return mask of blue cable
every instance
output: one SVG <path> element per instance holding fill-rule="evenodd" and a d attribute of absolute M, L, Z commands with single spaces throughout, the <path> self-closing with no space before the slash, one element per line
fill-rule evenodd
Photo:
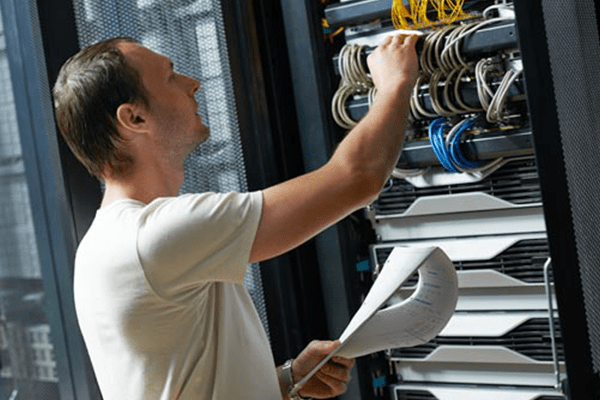
<path fill-rule="evenodd" d="M 444 138 L 443 136 L 444 128 L 448 127 L 448 119 L 438 119 L 433 122 L 430 127 L 430 139 L 432 143 L 432 147 L 436 156 L 442 165 L 445 169 L 451 172 L 459 172 L 454 166 L 451 161 L 449 157 L 448 151 L 446 147 Z"/>
<path fill-rule="evenodd" d="M 429 136 L 433 151 L 436 156 L 442 165 L 445 166 L 445 161 L 444 152 L 440 149 L 438 139 L 438 129 L 443 126 L 447 124 L 447 119 L 436 119 L 430 124 L 429 129 Z"/>
<path fill-rule="evenodd" d="M 466 159 L 460 148 L 461 140 L 463 132 L 472 127 L 474 123 L 474 119 L 470 119 L 463 123 L 454 136 L 451 141 L 450 146 L 450 157 L 453 164 L 458 167 L 462 169 L 468 170 L 473 169 L 480 167 L 482 163 L 480 162 L 471 161 Z"/>
<path fill-rule="evenodd" d="M 429 127 L 429 136 L 433 151 L 443 167 L 448 171 L 457 173 L 460 172 L 454 165 L 451 159 L 451 155 L 446 147 L 443 135 L 444 128 L 449 126 L 448 119 L 442 118 L 433 121 Z"/>

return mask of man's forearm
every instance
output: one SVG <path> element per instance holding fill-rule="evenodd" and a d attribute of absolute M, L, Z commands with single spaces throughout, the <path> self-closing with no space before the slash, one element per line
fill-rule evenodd
<path fill-rule="evenodd" d="M 341 142 L 332 159 L 342 160 L 343 164 L 350 168 L 357 168 L 362 173 L 366 174 L 378 183 L 379 188 L 384 185 L 396 164 L 400 153 L 403 148 L 408 115 L 410 93 L 413 86 L 412 82 L 407 80 L 395 88 L 380 92 L 370 111 L 356 127 L 348 133 L 347 137 Z"/>

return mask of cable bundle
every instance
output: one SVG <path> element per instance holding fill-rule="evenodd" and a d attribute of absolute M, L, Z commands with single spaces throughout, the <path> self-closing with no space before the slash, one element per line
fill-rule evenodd
<path fill-rule="evenodd" d="M 371 106 L 376 94 L 376 89 L 362 62 L 362 54 L 366 46 L 351 45 L 347 44 L 342 49 L 339 56 L 338 62 L 341 79 L 340 86 L 334 96 L 332 103 L 332 111 L 333 117 L 337 124 L 346 129 L 351 129 L 355 127 L 358 122 L 352 119 L 348 114 L 346 110 L 346 102 L 350 96 L 359 95 L 369 95 L 369 106 Z"/>
<path fill-rule="evenodd" d="M 446 119 L 436 119 L 430 124 L 429 129 L 429 136 L 433 151 L 443 167 L 450 172 L 459 172 L 457 168 L 451 162 L 448 150 L 445 145 L 445 141 L 443 135 L 444 128 L 448 128 L 450 122 Z"/>
<path fill-rule="evenodd" d="M 448 119 L 444 118 L 433 120 L 429 127 L 429 136 L 433 151 L 443 167 L 449 172 L 458 173 L 474 173 L 492 169 L 504 160 L 499 158 L 485 165 L 481 162 L 468 160 L 464 155 L 460 147 L 461 143 L 462 135 L 465 131 L 473 127 L 475 120 L 474 118 L 465 119 L 452 127 Z M 444 131 L 449 130 L 445 139 L 444 137 Z"/>
<path fill-rule="evenodd" d="M 496 92 L 491 89 L 487 83 L 487 77 L 490 72 L 500 70 L 490 57 L 479 61 L 476 66 L 475 70 L 477 83 L 477 87 L 479 100 L 486 112 L 486 118 L 488 122 L 493 123 L 505 122 L 508 118 L 505 107 L 508 97 L 508 92 L 510 87 L 522 72 L 522 67 L 510 68 L 504 75 L 504 77 Z"/>
<path fill-rule="evenodd" d="M 479 61 L 467 60 L 461 50 L 464 40 L 485 27 L 504 21 L 514 20 L 514 11 L 510 5 L 498 4 L 487 8 L 483 13 L 484 20 L 476 22 L 442 27 L 433 31 L 425 37 L 420 57 L 421 73 L 413 89 L 410 101 L 410 120 L 436 119 L 429 125 L 429 136 L 433 151 L 443 167 L 448 171 L 455 173 L 489 173 L 503 162 L 502 157 L 488 163 L 468 160 L 463 153 L 461 147 L 463 134 L 475 124 L 475 118 L 465 118 L 452 127 L 448 118 L 459 115 L 468 116 L 485 112 L 487 121 L 491 123 L 505 122 L 508 116 L 505 108 L 510 87 L 522 72 L 522 67 L 517 66 L 509 68 L 497 89 L 493 90 L 487 82 L 490 73 L 498 74 L 504 71 L 498 57 L 496 61 L 487 58 Z M 342 78 L 339 89 L 334 96 L 332 104 L 332 113 L 337 124 L 346 129 L 352 129 L 359 122 L 352 120 L 346 109 L 346 102 L 352 96 L 368 96 L 369 109 L 375 98 L 376 90 L 362 60 L 362 55 L 366 46 L 347 45 L 342 48 L 339 57 L 339 70 Z M 479 105 L 467 104 L 461 96 L 461 84 L 466 81 L 476 81 Z M 428 0 L 411 0 L 411 10 L 417 14 L 409 14 L 407 10 L 398 8 L 398 12 L 406 17 L 426 18 Z M 419 169 L 405 169 L 395 168 L 392 176 L 399 178 L 408 178 L 422 175 L 427 170 Z M 462 1 L 435 0 L 435 9 L 448 11 L 451 6 L 462 5 Z M 422 105 L 422 93 L 427 90 L 431 101 L 431 110 Z M 448 14 L 454 17 L 460 14 L 456 9 Z M 498 17 L 492 17 L 492 10 L 498 10 Z"/>
<path fill-rule="evenodd" d="M 492 66 L 490 59 L 484 59 L 478 63 L 466 61 L 461 52 L 461 47 L 464 40 L 471 35 L 485 27 L 503 21 L 514 20 L 514 11 L 509 5 L 495 5 L 487 8 L 483 13 L 485 20 L 472 23 L 444 27 L 434 31 L 425 37 L 420 59 L 422 77 L 417 82 L 417 88 L 413 91 L 411 101 L 411 113 L 414 119 L 428 119 L 440 116 L 444 117 L 486 111 L 487 120 L 493 123 L 506 121 L 507 117 L 505 109 L 509 89 L 522 71 L 518 68 L 511 68 L 506 74 L 498 90 L 494 93 L 486 81 L 487 73 L 493 70 L 496 72 L 501 71 L 497 65 Z M 460 87 L 461 81 L 475 79 L 478 85 L 478 93 L 481 107 L 473 107 L 466 104 L 460 96 Z M 419 90 L 427 83 L 433 112 L 426 110 L 419 98 Z M 500 15 L 496 17 L 491 17 L 492 10 L 498 10 Z"/>
<path fill-rule="evenodd" d="M 418 120 L 436 118 L 440 116 L 445 117 L 482 112 L 485 108 L 478 108 L 470 106 L 464 102 L 461 96 L 460 87 L 462 82 L 470 79 L 470 68 L 462 68 L 460 69 L 455 69 L 445 76 L 441 70 L 436 70 L 427 83 L 428 78 L 422 75 L 418 78 L 411 95 L 410 104 L 411 114 L 414 120 Z M 428 91 L 433 112 L 427 110 L 422 103 L 420 94 L 425 90 Z"/>
<path fill-rule="evenodd" d="M 368 75 L 366 70 L 362 62 L 362 54 L 366 47 L 363 45 L 349 45 L 347 44 L 341 49 L 338 61 L 339 70 L 342 78 L 342 84 L 354 84 L 369 87 L 373 85 L 373 81 Z"/>
<path fill-rule="evenodd" d="M 474 68 L 473 64 L 464 60 L 461 53 L 460 49 L 464 39 L 485 27 L 503 21 L 514 21 L 514 11 L 509 5 L 496 5 L 487 8 L 483 13 L 484 20 L 467 24 L 462 24 L 444 27 L 434 31 L 425 37 L 420 59 L 422 71 L 426 76 L 430 76 L 438 69 L 442 71 L 445 75 L 449 74 L 452 70 L 463 68 Z M 496 9 L 501 10 L 500 16 L 491 18 L 491 11 Z"/>
<path fill-rule="evenodd" d="M 409 0 L 409 6 L 410 12 L 404 5 L 403 0 L 394 0 L 392 10 L 392 22 L 397 29 L 405 29 L 409 27 L 408 19 L 412 20 L 413 27 L 431 26 L 432 22 L 428 20 L 427 13 L 430 7 L 437 12 L 438 22 L 450 24 L 459 19 L 470 17 L 463 10 L 464 0 Z"/>

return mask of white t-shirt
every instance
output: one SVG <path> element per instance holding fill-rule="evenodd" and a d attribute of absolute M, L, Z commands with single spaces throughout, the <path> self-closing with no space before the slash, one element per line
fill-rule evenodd
<path fill-rule="evenodd" d="M 77 316 L 104 400 L 186 400 L 281 399 L 275 365 L 266 335 L 248 292 L 242 285 L 251 248 L 261 215 L 263 194 L 255 192 L 247 194 L 220 194 L 208 193 L 158 199 L 147 205 L 134 200 L 121 200 L 99 210 L 89 230 L 79 246 L 76 257 L 74 287 Z"/>

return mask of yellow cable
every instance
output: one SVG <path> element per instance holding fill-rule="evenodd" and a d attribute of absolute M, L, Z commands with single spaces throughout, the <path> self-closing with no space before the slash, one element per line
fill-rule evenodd
<path fill-rule="evenodd" d="M 427 16 L 427 12 L 429 4 L 428 5 L 429 0 L 421 0 L 417 3 L 418 17 L 417 27 L 431 25 L 431 23 L 428 19 Z"/>
<path fill-rule="evenodd" d="M 405 29 L 409 27 L 409 18 L 412 22 L 413 27 L 417 27 L 431 26 L 432 22 L 427 18 L 427 12 L 430 7 L 437 12 L 438 21 L 449 25 L 457 20 L 469 17 L 471 16 L 463 11 L 464 0 L 409 0 L 409 6 L 410 12 L 405 6 L 403 0 L 393 0 L 392 15 L 392 22 L 397 29 Z"/>
<path fill-rule="evenodd" d="M 408 23 L 406 19 L 411 17 L 411 15 L 403 4 L 403 0 L 393 0 L 392 15 L 392 21 L 396 29 L 404 29 L 408 28 Z"/>

